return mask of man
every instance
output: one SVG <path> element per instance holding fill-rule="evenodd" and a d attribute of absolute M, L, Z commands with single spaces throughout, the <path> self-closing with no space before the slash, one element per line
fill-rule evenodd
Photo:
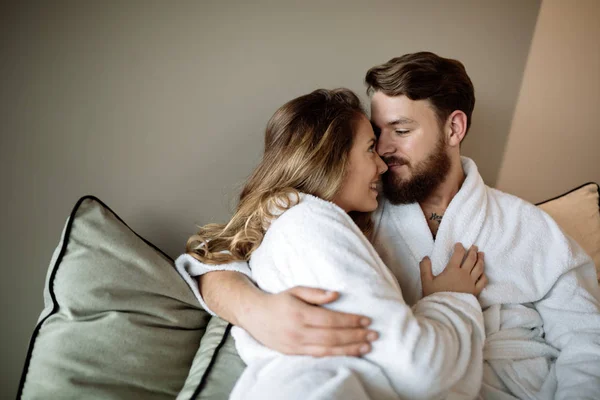
<path fill-rule="evenodd" d="M 383 182 L 384 200 L 374 217 L 375 228 L 372 240 L 383 260 L 397 277 L 407 304 L 415 304 L 422 296 L 423 286 L 435 284 L 435 276 L 442 272 L 452 253 L 454 242 L 462 242 L 465 247 L 477 245 L 484 254 L 489 285 L 479 297 L 484 313 L 487 334 L 482 392 L 483 398 L 596 398 L 600 392 L 600 296 L 593 263 L 577 244 L 563 234 L 551 218 L 531 204 L 485 186 L 473 161 L 460 156 L 460 145 L 469 129 L 475 101 L 473 86 L 461 63 L 426 52 L 403 55 L 369 70 L 365 79 L 371 99 L 372 122 L 378 137 L 377 151 L 389 167 Z M 377 339 L 377 334 L 368 330 L 369 321 L 359 316 L 336 313 L 317 306 L 335 301 L 337 294 L 309 288 L 295 288 L 279 294 L 264 294 L 246 277 L 252 274 L 243 262 L 220 267 L 228 270 L 216 272 L 211 266 L 194 265 L 190 275 L 199 276 L 199 288 L 208 309 L 246 330 L 266 346 L 288 354 L 329 355 L 359 355 L 369 351 L 369 342 Z"/>

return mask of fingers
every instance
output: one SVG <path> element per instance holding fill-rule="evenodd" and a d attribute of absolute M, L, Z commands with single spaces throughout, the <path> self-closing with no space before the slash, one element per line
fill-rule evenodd
<path fill-rule="evenodd" d="M 330 310 L 318 307 L 311 306 L 303 311 L 301 317 L 303 323 L 308 326 L 326 328 L 363 328 L 370 325 L 371 321 L 369 318 L 360 315 L 344 313 Z"/>
<path fill-rule="evenodd" d="M 473 269 L 477 261 L 478 250 L 477 246 L 473 245 L 469 249 L 463 261 L 462 260 L 461 268 L 464 268 L 470 271 Z"/>
<path fill-rule="evenodd" d="M 475 295 L 479 295 L 483 289 L 487 286 L 488 282 L 486 275 L 482 275 L 480 279 L 476 282 L 475 287 Z"/>
<path fill-rule="evenodd" d="M 419 265 L 420 267 L 421 281 L 424 282 L 433 280 L 432 265 L 431 261 L 429 257 L 425 257 L 420 263 Z"/>
<path fill-rule="evenodd" d="M 318 305 L 322 305 L 330 303 L 336 300 L 340 295 L 336 292 L 323 290 L 323 289 L 314 288 L 297 286 L 288 290 L 288 292 L 303 301 L 310 304 Z"/>
<path fill-rule="evenodd" d="M 299 339 L 300 344 L 307 345 L 318 345 L 328 347 L 344 347 L 352 345 L 372 342 L 378 339 L 379 335 L 374 331 L 366 329 L 334 329 L 312 328 L 306 330 L 304 334 Z"/>
<path fill-rule="evenodd" d="M 465 250 L 461 243 L 456 243 L 454 247 L 454 251 L 448 264 L 447 268 L 459 268 L 461 265 L 465 256 L 466 251 Z"/>
<path fill-rule="evenodd" d="M 471 271 L 470 274 L 472 278 L 473 282 L 475 282 L 480 278 L 484 271 L 484 256 L 482 252 L 478 252 L 480 253 L 477 253 L 477 261 Z"/>
<path fill-rule="evenodd" d="M 360 344 L 356 344 L 345 346 L 332 347 L 320 346 L 305 346 L 301 348 L 299 353 L 296 354 L 309 355 L 314 357 L 337 356 L 361 356 L 371 351 L 371 345 L 367 343 Z"/>

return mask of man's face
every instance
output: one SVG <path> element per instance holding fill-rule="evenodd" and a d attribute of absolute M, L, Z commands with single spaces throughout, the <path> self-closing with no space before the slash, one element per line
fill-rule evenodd
<path fill-rule="evenodd" d="M 390 97 L 381 92 L 375 92 L 372 98 L 371 107 L 371 113 L 372 123 L 378 136 L 377 151 L 389 168 L 383 176 L 383 193 L 394 204 L 404 204 L 425 201 L 445 179 L 450 169 L 451 162 L 447 150 L 446 140 L 436 115 L 428 100 L 412 100 L 405 96 Z"/>

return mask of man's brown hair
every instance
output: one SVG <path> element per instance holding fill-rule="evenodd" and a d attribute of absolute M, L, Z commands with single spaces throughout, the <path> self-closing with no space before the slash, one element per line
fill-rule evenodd
<path fill-rule="evenodd" d="M 368 87 L 366 92 L 370 95 L 376 91 L 380 91 L 388 96 L 397 96 L 404 95 L 413 100 L 429 100 L 438 118 L 440 125 L 444 124 L 452 112 L 459 110 L 465 113 L 467 117 L 467 133 L 471 124 L 471 117 L 475 103 L 474 87 L 461 61 L 441 57 L 431 52 L 418 52 L 394 58 L 383 64 L 372 68 L 366 73 L 365 82 Z"/>

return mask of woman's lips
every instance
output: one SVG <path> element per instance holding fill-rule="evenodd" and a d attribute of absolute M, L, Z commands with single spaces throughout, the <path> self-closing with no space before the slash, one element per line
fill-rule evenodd
<path fill-rule="evenodd" d="M 374 182 L 370 184 L 370 190 L 373 191 L 378 194 L 379 192 L 379 184 L 380 186 L 379 180 L 378 182 Z"/>

